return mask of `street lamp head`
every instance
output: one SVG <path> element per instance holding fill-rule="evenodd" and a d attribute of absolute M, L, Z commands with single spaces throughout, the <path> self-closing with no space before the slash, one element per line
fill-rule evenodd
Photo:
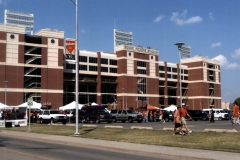
<path fill-rule="evenodd" d="M 122 88 L 122 91 L 126 90 L 124 89 L 126 88 Z"/>
<path fill-rule="evenodd" d="M 180 47 L 181 49 L 182 45 L 184 45 L 186 44 L 182 42 L 179 42 L 173 45 L 177 45 L 179 49 Z"/>

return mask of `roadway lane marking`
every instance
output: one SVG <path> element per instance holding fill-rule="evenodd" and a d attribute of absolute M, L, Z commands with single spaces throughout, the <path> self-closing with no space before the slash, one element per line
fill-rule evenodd
<path fill-rule="evenodd" d="M 28 153 L 19 151 L 18 150 L 10 149 L 9 149 L 5 147 L 1 148 L 0 149 L 2 150 L 12 152 L 18 153 L 24 155 L 31 156 L 35 158 L 37 157 L 38 158 L 46 160 L 58 160 L 56 159 L 46 157 L 40 156 L 33 154 Z"/>

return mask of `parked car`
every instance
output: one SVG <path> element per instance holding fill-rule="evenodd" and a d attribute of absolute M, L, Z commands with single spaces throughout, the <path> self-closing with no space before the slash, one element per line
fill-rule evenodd
<path fill-rule="evenodd" d="M 79 117 L 78 115 L 79 122 L 85 122 L 83 123 L 93 122 L 97 123 L 106 122 L 111 123 L 112 121 L 112 117 L 108 110 L 103 107 L 99 106 L 85 106 L 81 108 L 78 113 Z M 72 112 L 73 116 L 69 119 L 73 122 L 75 122 L 76 118 L 76 114 L 75 111 Z"/>
<path fill-rule="evenodd" d="M 40 114 L 39 113 L 39 117 L 40 123 L 51 122 L 49 123 L 62 122 L 64 124 L 66 124 L 67 120 L 67 116 L 63 114 L 58 110 L 42 110 Z"/>
<path fill-rule="evenodd" d="M 189 114 L 192 118 L 192 120 L 197 121 L 197 120 L 201 120 L 205 121 L 208 120 L 208 113 L 204 111 L 200 110 L 187 110 Z M 188 116 L 187 119 L 189 119 L 190 120 Z"/>
<path fill-rule="evenodd" d="M 213 110 L 214 115 L 214 119 L 222 121 L 220 120 L 229 120 L 229 114 L 224 111 L 223 109 L 218 109 L 214 108 L 212 109 L 203 109 L 203 111 L 207 112 L 208 115 L 209 113 L 210 112 L 208 111 Z"/>
<path fill-rule="evenodd" d="M 132 123 L 134 121 L 138 121 L 136 122 L 141 123 L 143 120 L 143 115 L 142 115 L 137 112 L 133 110 L 112 110 L 111 113 L 112 117 L 114 122 L 121 121 L 124 123 L 125 121 L 129 121 L 127 122 Z"/>

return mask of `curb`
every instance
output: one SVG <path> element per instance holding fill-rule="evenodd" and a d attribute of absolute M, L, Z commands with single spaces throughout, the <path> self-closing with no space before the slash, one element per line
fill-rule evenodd
<path fill-rule="evenodd" d="M 153 128 L 151 127 L 143 127 L 135 126 L 131 126 L 131 129 L 142 129 L 153 130 Z"/>
<path fill-rule="evenodd" d="M 204 129 L 204 132 L 220 132 L 224 133 L 229 132 L 234 133 L 239 131 L 235 130 L 223 129 L 222 129 Z"/>
<path fill-rule="evenodd" d="M 85 124 L 81 126 L 86 127 L 92 127 L 97 128 L 97 125 L 85 125 Z"/>
<path fill-rule="evenodd" d="M 123 128 L 123 126 L 107 126 L 107 125 L 103 128 Z"/>

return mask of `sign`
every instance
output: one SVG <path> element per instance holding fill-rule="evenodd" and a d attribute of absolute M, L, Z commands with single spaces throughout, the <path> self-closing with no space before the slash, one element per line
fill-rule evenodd
<path fill-rule="evenodd" d="M 28 106 L 32 106 L 33 104 L 33 99 L 32 98 L 28 98 Z"/>
<path fill-rule="evenodd" d="M 74 54 L 75 46 L 75 40 L 66 40 L 66 45 L 65 43 L 67 54 Z"/>
<path fill-rule="evenodd" d="M 74 40 L 69 40 L 69 39 L 65 41 L 66 52 L 65 57 L 66 60 L 75 60 L 75 56 L 74 52 L 76 48 L 76 41 Z"/>

